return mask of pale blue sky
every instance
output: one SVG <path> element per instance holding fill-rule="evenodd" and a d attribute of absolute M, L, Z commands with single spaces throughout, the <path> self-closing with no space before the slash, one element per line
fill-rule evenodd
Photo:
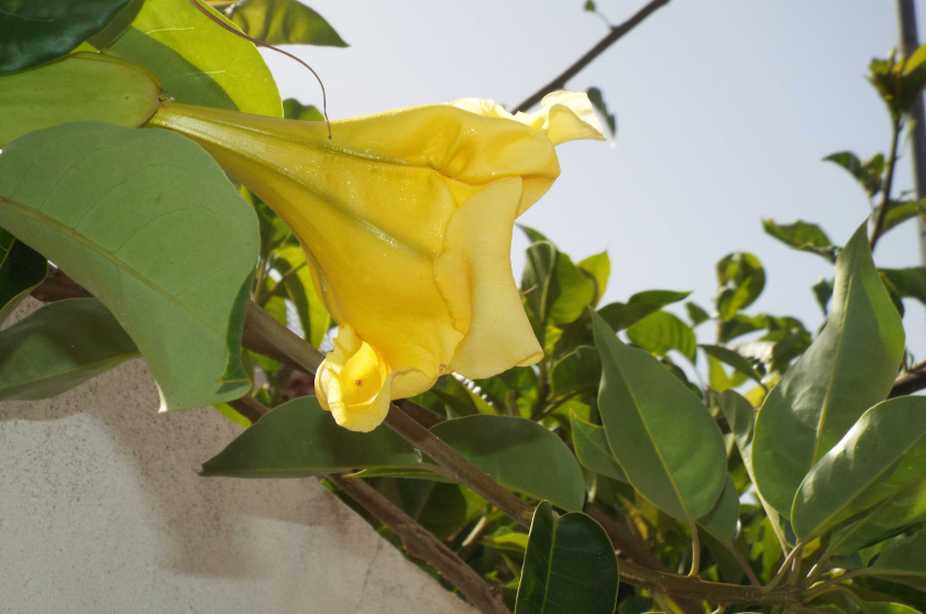
<path fill-rule="evenodd" d="M 562 175 L 552 190 L 521 219 L 542 231 L 576 259 L 607 248 L 614 266 L 607 300 L 622 300 L 637 291 L 654 288 L 691 289 L 700 305 L 710 305 L 715 287 L 713 264 L 728 251 L 752 250 L 767 267 L 768 287 L 753 309 L 798 315 L 813 329 L 822 319 L 808 287 L 832 269 L 823 259 L 790 250 L 764 234 L 759 220 L 768 216 L 785 223 L 800 218 L 821 223 L 835 242 L 842 244 L 869 212 L 865 195 L 841 169 L 819 160 L 835 150 L 852 149 L 864 158 L 888 147 L 888 116 L 864 76 L 869 58 L 886 54 L 898 39 L 894 2 L 882 0 L 673 0 L 569 83 L 572 89 L 600 86 L 620 126 L 615 143 L 570 143 L 559 148 Z M 329 91 L 329 112 L 335 118 L 476 95 L 515 105 L 569 64 L 606 32 L 603 22 L 582 10 L 582 0 L 472 0 L 457 2 L 312 0 L 309 4 L 325 16 L 352 46 L 346 49 L 293 48 L 322 74 Z M 920 263 L 913 221 L 882 240 L 875 258 L 882 266 L 912 266 Z M 319 91 L 310 78 L 283 58 L 267 56 L 284 95 L 316 103 Z M 926 314 L 910 303 L 906 319 L 910 344 L 920 356 L 926 351 Z M 617 23 L 643 5 L 643 1 L 598 0 L 599 8 Z M 513 261 L 520 272 L 524 241 L 516 236 Z M 903 159 L 899 188 L 909 188 L 908 158 Z M 926 17 L 926 2 L 918 2 L 919 17 Z"/>

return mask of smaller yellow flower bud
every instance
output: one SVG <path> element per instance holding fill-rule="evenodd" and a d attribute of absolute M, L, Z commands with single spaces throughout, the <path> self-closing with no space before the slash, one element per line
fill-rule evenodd
<path fill-rule="evenodd" d="M 316 395 L 322 408 L 331 411 L 336 422 L 341 426 L 355 431 L 366 432 L 372 431 L 386 418 L 391 398 L 391 372 L 383 357 L 369 344 L 361 340 L 350 325 L 341 324 L 335 339 L 333 351 L 328 354 L 316 373 L 315 381 Z"/>

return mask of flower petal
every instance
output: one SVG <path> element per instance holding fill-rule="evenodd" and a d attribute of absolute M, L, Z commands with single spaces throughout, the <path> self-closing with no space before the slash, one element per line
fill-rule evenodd
<path fill-rule="evenodd" d="M 451 289 L 463 281 L 471 295 L 472 314 L 469 331 L 458 346 L 450 366 L 455 371 L 474 379 L 492 376 L 514 366 L 527 366 L 542 359 L 543 353 L 524 310 L 511 268 L 510 253 L 513 227 L 522 194 L 522 181 L 518 178 L 506 178 L 493 182 L 466 201 L 458 213 L 451 220 L 447 233 L 447 249 L 438 264 L 438 283 L 450 295 Z"/>

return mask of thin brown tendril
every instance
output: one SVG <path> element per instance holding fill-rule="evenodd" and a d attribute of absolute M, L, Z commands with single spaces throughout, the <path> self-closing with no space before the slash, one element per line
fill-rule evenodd
<path fill-rule="evenodd" d="M 322 80 L 317 72 L 307 63 L 295 55 L 287 51 L 259 39 L 255 38 L 215 17 L 212 13 L 197 0 L 190 0 L 191 4 L 200 12 L 213 22 L 233 34 L 249 41 L 259 47 L 264 47 L 277 52 L 293 60 L 311 72 L 318 83 L 320 87 L 322 95 L 322 111 L 325 121 L 328 133 L 328 139 L 332 140 L 332 130 L 327 109 L 327 98 L 326 89 Z"/>

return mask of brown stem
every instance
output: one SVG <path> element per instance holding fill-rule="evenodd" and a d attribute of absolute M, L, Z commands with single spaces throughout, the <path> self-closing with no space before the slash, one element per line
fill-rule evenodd
<path fill-rule="evenodd" d="M 333 475 L 328 478 L 343 492 L 394 532 L 400 539 L 406 552 L 411 556 L 425 562 L 436 570 L 449 582 L 459 588 L 468 601 L 484 612 L 492 614 L 510 614 L 500 594 L 451 550 L 434 536 L 375 489 L 362 480 Z"/>
<path fill-rule="evenodd" d="M 253 424 L 269 411 L 268 408 L 264 407 L 261 403 L 252 397 L 242 397 L 241 399 L 230 401 L 229 405 L 246 418 Z"/>
<path fill-rule="evenodd" d="M 892 136 L 888 164 L 886 171 L 882 193 L 881 203 L 870 243 L 873 252 L 883 232 L 886 221 L 887 213 L 891 205 L 890 197 L 896 165 L 899 140 L 902 123 L 902 119 L 899 118 L 894 120 L 892 127 Z"/>
<path fill-rule="evenodd" d="M 514 108 L 511 112 L 527 111 L 549 93 L 563 88 L 569 80 L 584 68 L 612 45 L 633 29 L 655 11 L 668 4 L 669 0 L 651 0 L 650 2 L 623 23 L 611 27 L 609 32 L 587 52 L 551 81 L 530 96 Z"/>

